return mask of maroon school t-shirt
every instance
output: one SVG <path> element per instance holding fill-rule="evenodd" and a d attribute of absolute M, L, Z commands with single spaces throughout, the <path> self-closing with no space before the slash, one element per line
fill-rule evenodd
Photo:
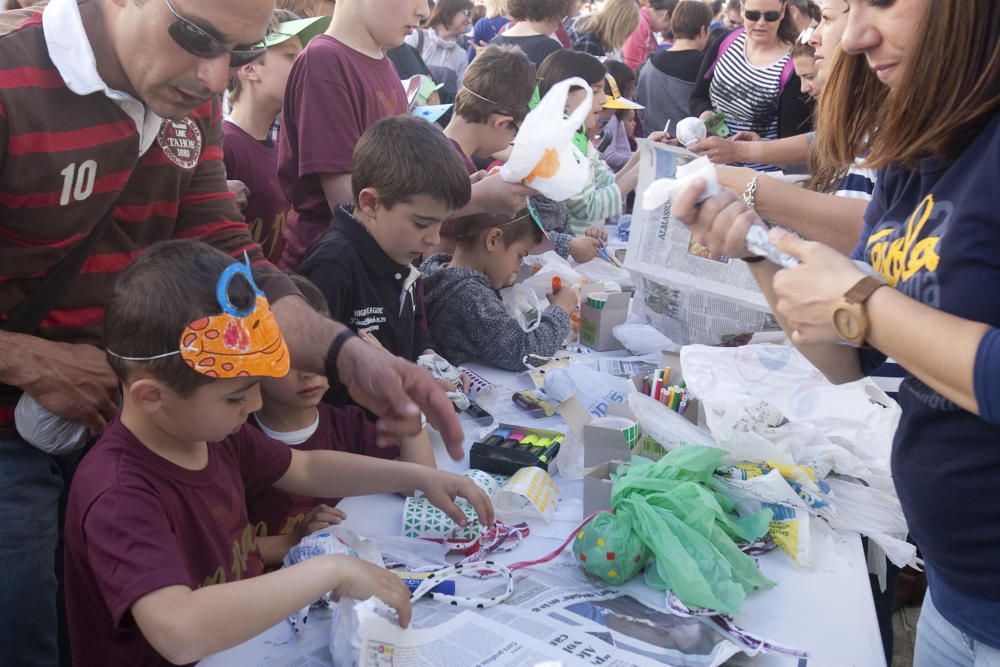
<path fill-rule="evenodd" d="M 281 188 L 277 175 L 278 159 L 277 145 L 269 139 L 261 141 L 254 138 L 236 124 L 227 120 L 223 122 L 224 138 L 224 161 L 228 178 L 241 181 L 249 188 L 248 202 L 244 213 L 252 238 L 260 244 L 267 259 L 275 264 L 280 258 L 283 244 L 282 233 L 292 208 Z"/>
<path fill-rule="evenodd" d="M 284 251 L 280 264 L 282 268 L 295 269 L 310 247 L 326 230 L 333 216 L 323 192 L 319 174 L 350 174 L 353 151 L 365 129 L 383 118 L 408 113 L 408 102 L 397 71 L 390 58 L 375 59 L 360 53 L 326 34 L 312 39 L 294 63 L 286 85 L 279 148 L 279 177 L 283 191 L 296 213 L 286 226 Z"/>
<path fill-rule="evenodd" d="M 368 420 L 363 410 L 355 406 L 335 407 L 324 403 L 318 406 L 319 422 L 316 432 L 304 442 L 290 447 L 299 450 L 330 450 L 347 452 L 386 459 L 397 459 L 400 454 L 399 446 L 381 447 L 376 446 L 376 431 L 373 423 Z M 256 533 L 263 536 L 293 533 L 302 522 L 306 514 L 319 504 L 336 505 L 342 498 L 317 498 L 292 494 L 267 486 L 248 491 L 247 500 L 248 515 Z"/>
<path fill-rule="evenodd" d="M 142 636 L 129 610 L 140 597 L 170 585 L 197 587 L 243 579 L 262 574 L 262 561 L 246 511 L 246 493 L 272 484 L 287 472 L 292 457 L 289 449 L 247 426 L 219 443 L 209 443 L 209 464 L 200 471 L 189 471 L 171 463 L 144 447 L 120 421 L 113 422 L 74 475 L 66 513 L 64 562 L 67 614 L 74 667 L 115 665 L 144 666 L 169 665 Z"/>

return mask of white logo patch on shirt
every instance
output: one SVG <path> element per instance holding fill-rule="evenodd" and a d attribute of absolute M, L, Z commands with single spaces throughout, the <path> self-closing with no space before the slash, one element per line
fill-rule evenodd
<path fill-rule="evenodd" d="M 164 120 L 157 137 L 157 141 L 163 152 L 171 162 L 183 169 L 190 170 L 196 168 L 202 149 L 202 136 L 199 128 L 189 117 L 180 121 Z"/>

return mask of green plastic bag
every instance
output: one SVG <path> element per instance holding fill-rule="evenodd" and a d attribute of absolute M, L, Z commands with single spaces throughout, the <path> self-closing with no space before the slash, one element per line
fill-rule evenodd
<path fill-rule="evenodd" d="M 615 513 L 600 515 L 579 533 L 574 544 L 574 552 L 583 569 L 613 584 L 622 584 L 641 570 L 641 566 L 611 569 L 597 540 L 606 547 L 613 540 L 615 562 L 627 561 L 636 565 L 653 560 L 646 572 L 646 581 L 652 588 L 673 591 L 685 605 L 736 614 L 749 591 L 775 585 L 759 572 L 755 560 L 741 552 L 736 542 L 750 543 L 766 534 L 772 517 L 769 509 L 748 517 L 735 516 L 733 500 L 708 486 L 725 452 L 711 447 L 683 446 L 654 463 L 638 463 L 619 469 L 612 481 L 612 507 Z M 598 530 L 590 530 L 600 518 Z"/>

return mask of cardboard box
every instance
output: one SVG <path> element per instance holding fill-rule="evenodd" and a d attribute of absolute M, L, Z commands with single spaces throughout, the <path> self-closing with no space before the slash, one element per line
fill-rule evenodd
<path fill-rule="evenodd" d="M 679 385 L 685 380 L 681 365 L 679 352 L 664 352 L 660 354 L 659 368 L 671 368 L 671 374 L 668 382 L 669 386 Z M 706 417 L 703 405 L 695 398 L 689 398 L 688 405 L 683 415 L 689 421 L 697 426 L 706 427 Z M 635 375 L 631 379 L 637 390 L 641 393 L 643 386 L 643 376 Z M 658 458 L 664 454 L 654 455 L 650 453 L 641 455 Z"/>
<path fill-rule="evenodd" d="M 627 461 L 615 461 L 605 463 L 595 468 L 583 477 L 583 508 L 584 516 L 588 516 L 594 512 L 610 509 L 611 505 L 611 494 L 612 488 L 611 475 L 618 471 L 621 467 L 629 465 Z"/>
<path fill-rule="evenodd" d="M 580 329 L 579 334 L 580 343 L 597 351 L 607 351 L 623 349 L 623 345 L 613 336 L 612 329 L 626 321 L 631 296 L 625 293 L 618 293 L 608 294 L 607 299 L 603 308 L 596 308 L 588 304 L 588 296 L 592 294 L 605 291 L 604 286 L 599 283 L 584 286 L 581 291 Z"/>
<path fill-rule="evenodd" d="M 615 460 L 627 460 L 632 456 L 632 452 L 622 432 L 616 429 L 593 425 L 593 418 L 574 396 L 560 405 L 560 412 L 572 432 L 579 436 L 584 448 L 583 467 L 587 469 Z M 635 422 L 635 417 L 627 405 L 614 403 L 608 406 L 607 416 L 622 417 Z"/>

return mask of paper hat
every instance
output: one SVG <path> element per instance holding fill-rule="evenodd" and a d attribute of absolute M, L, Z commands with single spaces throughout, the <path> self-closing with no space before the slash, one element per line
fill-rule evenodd
<path fill-rule="evenodd" d="M 325 32 L 329 26 L 332 17 L 328 16 L 317 17 L 281 22 L 265 37 L 263 45 L 268 48 L 279 45 L 292 37 L 299 37 L 303 48 L 314 37 Z"/>
<path fill-rule="evenodd" d="M 443 83 L 437 84 L 429 76 L 417 74 L 402 82 L 407 95 L 408 104 L 411 111 L 418 107 L 425 106 L 433 93 L 443 87 Z"/>
<path fill-rule="evenodd" d="M 122 360 L 140 362 L 157 360 L 177 355 L 194 371 L 211 378 L 262 377 L 283 377 L 289 372 L 290 356 L 278 324 L 263 293 L 255 284 L 249 259 L 245 253 L 243 261 L 232 264 L 222 273 L 216 286 L 216 296 L 221 312 L 215 315 L 200 318 L 190 323 L 182 333 L 177 350 L 146 356 L 125 356 L 108 349 L 107 353 Z M 244 276 L 254 292 L 254 303 L 247 308 L 237 309 L 228 297 L 229 283 L 238 276 Z"/>
<path fill-rule="evenodd" d="M 602 108 L 609 109 L 622 110 L 627 109 L 640 110 L 645 108 L 643 106 L 625 97 L 621 96 L 616 80 L 611 74 L 606 74 L 606 82 L 611 91 Z"/>

